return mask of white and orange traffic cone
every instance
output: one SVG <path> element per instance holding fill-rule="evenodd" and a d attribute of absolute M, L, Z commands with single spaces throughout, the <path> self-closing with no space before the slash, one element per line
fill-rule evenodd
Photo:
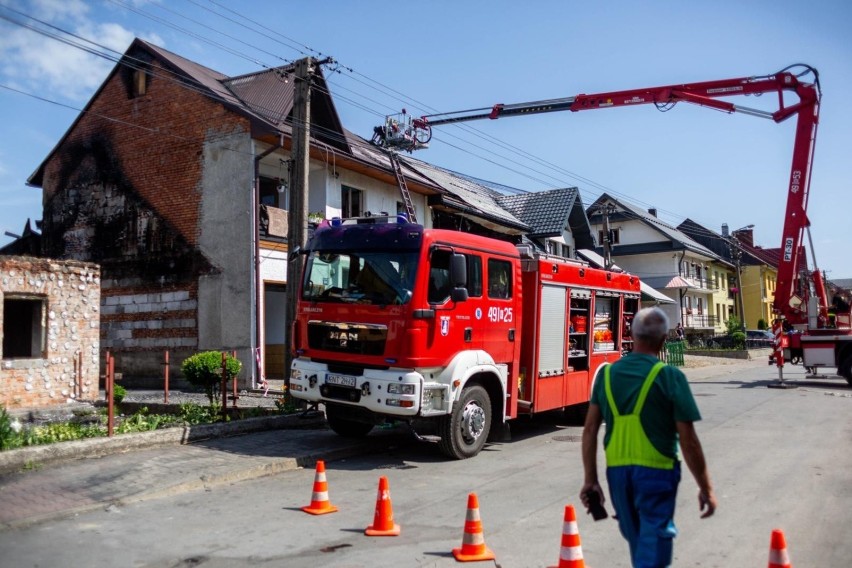
<path fill-rule="evenodd" d="M 338 508 L 330 503 L 328 495 L 328 486 L 326 478 L 324 460 L 318 460 L 316 464 L 316 470 L 311 501 L 311 504 L 302 508 L 303 511 L 314 515 L 318 515 L 336 512 Z"/>
<path fill-rule="evenodd" d="M 792 568 L 787 551 L 785 537 L 783 531 L 779 529 L 772 530 L 769 557 L 768 568 Z"/>
<path fill-rule="evenodd" d="M 381 476 L 379 480 L 378 491 L 375 512 L 373 523 L 365 529 L 366 536 L 398 536 L 401 531 L 400 526 L 394 522 L 388 480 L 386 476 Z"/>
<path fill-rule="evenodd" d="M 468 497 L 468 501 L 462 546 L 459 548 L 453 548 L 452 553 L 457 561 L 461 562 L 491 560 L 496 559 L 495 555 L 485 544 L 479 510 L 478 499 L 475 493 L 470 493 Z"/>
<path fill-rule="evenodd" d="M 557 566 L 550 568 L 585 568 L 577 521 L 574 507 L 570 504 L 565 507 L 559 562 Z"/>

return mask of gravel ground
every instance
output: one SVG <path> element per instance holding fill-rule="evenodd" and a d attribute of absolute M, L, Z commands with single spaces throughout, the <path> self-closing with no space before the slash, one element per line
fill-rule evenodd
<path fill-rule="evenodd" d="M 733 365 L 741 363 L 745 360 L 742 359 L 715 357 L 691 355 L 684 354 L 684 368 L 698 368 L 716 365 L 716 366 Z"/>
<path fill-rule="evenodd" d="M 236 406 L 240 408 L 261 407 L 271 408 L 275 407 L 275 401 L 283 394 L 279 391 L 270 390 L 267 396 L 263 396 L 262 391 L 240 391 Z M 123 401 L 138 403 L 164 403 L 164 392 L 149 390 L 128 390 Z M 210 404 L 206 394 L 198 392 L 176 391 L 171 390 L 169 394 L 169 404 L 180 404 L 192 402 L 205 406 Z M 229 393 L 228 406 L 233 404 Z"/>

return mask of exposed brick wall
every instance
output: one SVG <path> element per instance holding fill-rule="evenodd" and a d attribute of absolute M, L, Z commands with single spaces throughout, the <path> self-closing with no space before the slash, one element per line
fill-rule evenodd
<path fill-rule="evenodd" d="M 44 166 L 44 180 L 43 254 L 49 257 L 92 261 L 102 265 L 103 283 L 101 345 L 118 353 L 117 364 L 122 364 L 121 353 L 138 353 L 136 360 L 126 359 L 125 376 L 161 374 L 163 349 L 182 350 L 182 356 L 194 352 L 198 344 L 198 278 L 221 270 L 199 250 L 204 148 L 219 139 L 251 131 L 248 121 L 205 95 L 169 80 L 173 73 L 143 50 L 129 55 L 151 62 L 146 95 L 131 96 L 130 71 L 118 66 Z M 243 157 L 250 164 L 250 154 Z"/>
<path fill-rule="evenodd" d="M 195 347 L 197 343 L 197 286 L 150 287 L 138 279 L 123 279 L 122 281 L 104 280 L 102 287 L 101 330 L 101 344 L 106 349 L 121 351 L 136 349 L 149 349 L 158 350 Z"/>
<path fill-rule="evenodd" d="M 46 357 L 19 358 L 11 359 L 4 352 L 0 368 L 0 403 L 10 409 L 34 408 L 62 404 L 73 401 L 75 396 L 75 361 L 82 352 L 82 399 L 87 400 L 97 397 L 99 366 L 100 268 L 95 264 L 73 261 L 64 261 L 27 257 L 1 256 L 0 262 L 0 299 L 34 298 L 44 301 L 46 308 L 45 328 L 46 340 Z M 12 333 L 20 333 L 20 329 L 7 329 L 13 325 L 4 317 L 0 317 L 4 322 L 0 336 Z M 3 316 L 3 302 L 0 302 L 0 316 Z"/>
<path fill-rule="evenodd" d="M 193 90 L 168 79 L 170 72 L 154 61 L 146 95 L 130 97 L 127 81 L 128 69 L 118 66 L 45 167 L 43 185 L 45 193 L 45 219 L 48 244 L 54 254 L 61 252 L 63 234 L 52 234 L 54 229 L 68 229 L 75 219 L 65 219 L 64 226 L 56 226 L 54 198 L 65 202 L 69 197 L 61 194 L 77 191 L 88 192 L 93 185 L 100 185 L 107 194 L 98 213 L 106 222 L 116 215 L 108 209 L 114 200 L 134 198 L 152 210 L 160 222 L 165 224 L 192 248 L 197 244 L 199 215 L 198 196 L 202 164 L 201 155 L 204 141 L 250 130 L 247 120 L 226 109 L 223 105 Z M 97 220 L 83 218 L 78 226 L 85 230 Z M 142 52 L 130 55 L 142 58 Z M 127 233 L 126 238 L 132 240 L 133 235 Z"/>

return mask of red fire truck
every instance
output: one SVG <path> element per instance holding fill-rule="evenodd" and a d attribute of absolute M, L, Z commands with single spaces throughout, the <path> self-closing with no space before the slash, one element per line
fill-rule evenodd
<path fill-rule="evenodd" d="M 415 425 L 432 422 L 443 453 L 459 460 L 477 455 L 491 433 L 501 432 L 517 416 L 587 403 L 594 378 L 603 364 L 617 360 L 631 346 L 630 323 L 640 301 L 639 279 L 628 274 L 597 269 L 578 261 L 534 253 L 530 247 L 457 231 L 428 229 L 401 216 L 323 222 L 308 244 L 306 264 L 294 326 L 294 351 L 289 386 L 293 397 L 324 405 L 330 428 L 344 437 L 364 436 L 377 424 L 401 419 Z"/>

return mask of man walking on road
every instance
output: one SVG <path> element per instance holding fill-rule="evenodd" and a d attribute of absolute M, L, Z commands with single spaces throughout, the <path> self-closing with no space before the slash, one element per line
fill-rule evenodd
<path fill-rule="evenodd" d="M 586 507 L 590 507 L 590 494 L 594 493 L 604 502 L 603 491 L 599 483 L 597 468 L 597 441 L 601 422 L 608 423 L 604 438 L 607 480 L 621 533 L 629 544 L 633 568 L 665 568 L 672 564 L 673 540 L 677 532 L 673 521 L 677 490 L 681 475 L 678 453 L 678 439 L 686 463 L 699 487 L 698 501 L 702 519 L 711 516 L 717 506 L 701 445 L 693 425 L 701 417 L 685 376 L 679 369 L 665 365 L 657 357 L 665 342 L 669 323 L 664 311 L 655 307 L 640 310 L 633 319 L 634 351 L 612 365 L 606 365 L 602 379 L 595 382 L 583 434 L 582 448 L 585 476 L 580 498 Z"/>

